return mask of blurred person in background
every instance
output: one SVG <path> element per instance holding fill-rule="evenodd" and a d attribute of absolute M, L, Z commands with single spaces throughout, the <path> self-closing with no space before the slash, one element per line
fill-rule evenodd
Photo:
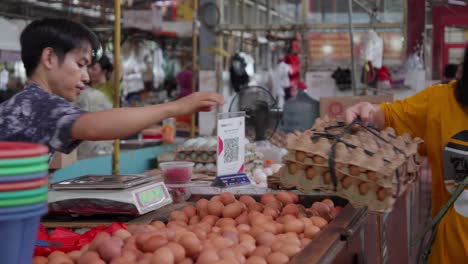
<path fill-rule="evenodd" d="M 457 80 L 457 73 L 459 65 L 453 64 L 448 64 L 445 66 L 444 73 L 442 79 L 442 83 L 445 84 L 447 84 L 454 80 Z"/>

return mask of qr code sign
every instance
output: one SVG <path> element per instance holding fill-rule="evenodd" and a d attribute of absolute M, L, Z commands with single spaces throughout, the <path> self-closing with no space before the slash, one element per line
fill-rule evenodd
<path fill-rule="evenodd" d="M 239 138 L 230 138 L 224 140 L 224 144 L 225 148 L 224 153 L 224 159 L 225 163 L 237 162 L 239 157 Z"/>

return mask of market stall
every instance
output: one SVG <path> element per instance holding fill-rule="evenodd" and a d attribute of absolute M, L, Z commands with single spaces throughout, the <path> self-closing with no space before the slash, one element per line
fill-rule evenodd
<path fill-rule="evenodd" d="M 196 117 L 190 118 L 191 138 L 176 138 L 174 119 L 166 120 L 160 126 L 147 129 L 139 139 L 116 141 L 113 154 L 81 159 L 49 172 L 48 212 L 42 219 L 35 245 L 31 230 L 26 257 L 35 246 L 33 263 L 159 263 L 163 264 L 216 263 L 278 264 L 291 263 L 412 263 L 417 261 L 420 248 L 412 245 L 429 218 L 430 172 L 416 152 L 421 141 L 406 134 L 397 136 L 391 128 L 381 131 L 356 121 L 351 125 L 345 125 L 341 120 L 344 108 L 366 98 L 323 98 L 322 111 L 315 113 L 307 100 L 307 111 L 322 116 L 312 125 L 314 118 L 302 113 L 304 106 L 292 114 L 305 119 L 297 121 L 302 127 L 301 132 L 279 130 L 279 120 L 283 112 L 274 99 L 262 101 L 264 88 L 248 84 L 251 94 L 240 88 L 223 109 L 218 109 L 210 122 L 216 125 L 216 135 L 196 137 Z M 286 26 L 251 27 L 250 31 L 300 32 L 305 42 L 307 30 L 320 29 L 319 25 L 309 25 Z M 120 70 L 120 1 L 115 1 L 114 64 Z M 198 72 L 198 17 L 193 15 L 192 73 Z M 11 167 L 0 150 L 0 178 L 18 176 L 3 167 Z M 33 161 L 34 172 L 46 171 L 43 148 Z M 217 42 L 222 42 L 226 32 L 237 38 L 235 32 L 244 29 L 222 24 Z M 40 191 L 37 198 L 43 203 L 47 172 L 38 175 Z M 119 107 L 120 81 L 116 73 L 114 106 Z M 393 94 L 370 98 L 376 103 L 393 101 Z M 197 79 L 194 73 L 190 80 L 191 93 L 197 91 Z M 300 38 L 286 33 L 286 42 L 297 42 Z M 352 23 L 349 23 L 350 45 L 354 51 Z M 248 57 L 239 54 L 241 63 L 250 61 Z M 217 68 L 217 81 L 221 82 L 222 70 Z M 0 204 L 0 214 L 11 215 Z M 308 59 L 302 66 L 295 64 L 295 68 L 308 68 Z M 272 38 L 281 41 L 282 34 L 272 34 Z M 351 20 L 353 0 L 348 2 Z M 267 4 L 268 21 L 273 12 Z M 44 203 L 35 212 L 44 213 Z M 19 168 L 24 160 L 11 163 Z M 34 229 L 39 223 L 39 218 L 35 215 Z M 360 131 L 353 131 L 353 125 L 359 126 Z M 199 1 L 194 1 L 196 15 Z M 243 31 L 240 37 L 241 47 L 244 40 Z M 353 58 L 353 80 L 356 71 Z M 224 63 L 217 57 L 217 66 Z M 18 257 L 12 250 L 9 257 Z M 216 53 L 221 54 L 222 43 Z M 354 80 L 353 94 L 357 94 Z M 333 119 L 326 117 L 331 111 Z M 9 238 L 16 235 L 9 231 Z M 301 1 L 305 8 L 307 1 Z M 307 21 L 305 12 L 302 19 Z"/>

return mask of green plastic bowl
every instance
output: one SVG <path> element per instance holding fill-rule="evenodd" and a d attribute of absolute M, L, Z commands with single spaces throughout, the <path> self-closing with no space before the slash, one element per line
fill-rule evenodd
<path fill-rule="evenodd" d="M 38 164 L 43 163 L 48 163 L 48 155 L 45 155 L 41 156 L 24 158 L 4 159 L 0 159 L 0 168 L 6 167 L 21 166 L 26 166 Z"/>
<path fill-rule="evenodd" d="M 24 174 L 28 174 L 46 171 L 48 171 L 48 164 L 46 163 L 37 163 L 39 164 L 35 164 L 26 166 L 6 167 L 0 167 L 0 177 L 3 176 L 8 176 Z"/>
<path fill-rule="evenodd" d="M 40 203 L 47 202 L 48 193 L 44 193 L 39 195 L 28 197 L 12 199 L 0 200 L 0 207 L 9 207 L 22 206 L 36 204 Z"/>
<path fill-rule="evenodd" d="M 48 186 L 44 186 L 37 188 L 33 189 L 16 191 L 0 192 L 0 201 L 3 200 L 14 199 L 28 197 L 34 196 L 41 195 L 48 192 Z"/>

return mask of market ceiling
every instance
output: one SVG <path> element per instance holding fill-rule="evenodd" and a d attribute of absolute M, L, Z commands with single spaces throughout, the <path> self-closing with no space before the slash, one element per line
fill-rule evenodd
<path fill-rule="evenodd" d="M 45 17 L 62 17 L 80 20 L 82 22 L 90 26 L 96 26 L 104 24 L 107 24 L 114 19 L 113 13 L 114 11 L 114 1 L 108 0 L 18 0 L 0 0 L 0 16 L 12 18 L 35 19 Z M 121 0 L 122 8 L 127 9 L 142 9 L 149 8 L 151 4 L 155 3 L 155 0 Z"/>

